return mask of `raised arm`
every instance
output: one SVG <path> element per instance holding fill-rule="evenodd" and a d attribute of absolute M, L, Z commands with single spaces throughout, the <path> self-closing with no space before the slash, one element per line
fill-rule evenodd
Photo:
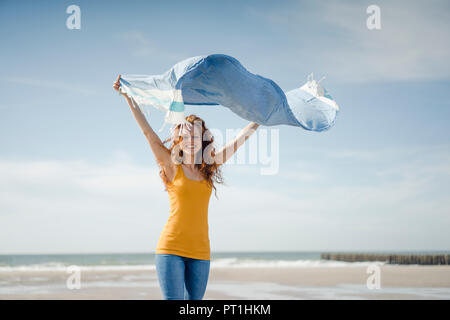
<path fill-rule="evenodd" d="M 131 98 L 125 93 L 122 93 L 126 100 L 131 110 L 133 115 L 144 134 L 149 144 L 159 166 L 163 169 L 170 180 L 170 177 L 174 175 L 175 171 L 175 166 L 171 159 L 171 154 L 169 149 L 165 147 L 158 135 L 153 130 L 138 106 L 135 101 Z M 113 86 L 115 90 L 119 91 L 120 84 L 119 80 L 120 78 L 120 74 Z"/>
<path fill-rule="evenodd" d="M 226 144 L 220 151 L 216 153 L 216 163 L 220 165 L 224 163 L 229 159 L 230 159 L 240 146 L 244 144 L 244 143 L 256 130 L 260 125 L 254 122 L 250 122 L 246 127 L 244 127 L 234 139 Z"/>

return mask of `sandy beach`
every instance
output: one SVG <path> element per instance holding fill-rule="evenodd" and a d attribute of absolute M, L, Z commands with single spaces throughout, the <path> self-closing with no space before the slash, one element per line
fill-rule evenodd
<path fill-rule="evenodd" d="M 368 274 L 366 266 L 282 268 L 212 268 L 204 299 L 328 299 L 450 299 L 450 266 L 388 265 L 380 265 L 380 288 L 369 289 L 367 285 Z M 81 272 L 81 288 L 69 290 L 66 285 L 69 274 L 62 271 L 0 271 L 0 299 L 162 299 L 155 270 L 108 270 L 94 271 L 90 270 Z"/>

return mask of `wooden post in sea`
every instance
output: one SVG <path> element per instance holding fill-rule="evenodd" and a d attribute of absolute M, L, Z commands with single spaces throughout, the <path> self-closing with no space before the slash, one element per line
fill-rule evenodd
<path fill-rule="evenodd" d="M 450 255 L 448 254 L 378 254 L 350 253 L 322 253 L 320 257 L 325 260 L 330 260 L 350 262 L 376 261 L 385 262 L 388 264 L 408 264 L 431 265 L 450 265 Z"/>

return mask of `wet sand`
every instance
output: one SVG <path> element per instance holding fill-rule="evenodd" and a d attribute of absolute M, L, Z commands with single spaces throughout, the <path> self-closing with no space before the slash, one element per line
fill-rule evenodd
<path fill-rule="evenodd" d="M 308 299 L 450 299 L 450 266 L 386 265 L 380 265 L 380 289 L 370 289 L 367 285 L 367 279 L 371 274 L 367 273 L 367 267 L 312 267 L 290 268 L 212 268 L 204 299 Z M 67 286 L 68 273 L 60 271 L 20 271 L 0 272 L 0 299 L 162 299 L 156 272 L 152 270 L 109 270 L 105 271 L 82 271 L 81 276 L 81 288 L 69 290 Z"/>

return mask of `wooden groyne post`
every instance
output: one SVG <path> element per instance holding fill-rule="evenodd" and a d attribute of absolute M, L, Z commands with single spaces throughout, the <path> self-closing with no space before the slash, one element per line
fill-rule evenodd
<path fill-rule="evenodd" d="M 431 265 L 450 265 L 450 254 L 378 254 L 356 253 L 321 253 L 321 259 L 330 260 L 350 262 L 377 261 L 384 262 L 390 264 L 408 264 Z"/>

